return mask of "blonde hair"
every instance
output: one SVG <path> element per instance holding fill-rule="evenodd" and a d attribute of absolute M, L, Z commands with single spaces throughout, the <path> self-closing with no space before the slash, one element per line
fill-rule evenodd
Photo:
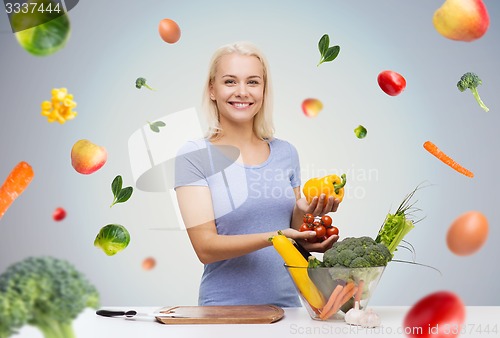
<path fill-rule="evenodd" d="M 222 128 L 219 121 L 219 113 L 217 105 L 210 97 L 210 87 L 214 80 L 217 67 L 222 56 L 233 53 L 237 53 L 241 55 L 254 56 L 258 58 L 262 65 L 263 69 L 264 82 L 263 101 L 261 109 L 257 113 L 254 118 L 253 128 L 255 135 L 261 139 L 271 139 L 274 133 L 274 128 L 272 120 L 273 101 L 272 96 L 271 79 L 267 60 L 260 50 L 254 44 L 247 42 L 238 42 L 225 45 L 217 49 L 211 59 L 208 76 L 204 88 L 202 100 L 202 105 L 207 117 L 208 128 L 206 136 L 209 139 L 216 139 L 221 136 Z"/>

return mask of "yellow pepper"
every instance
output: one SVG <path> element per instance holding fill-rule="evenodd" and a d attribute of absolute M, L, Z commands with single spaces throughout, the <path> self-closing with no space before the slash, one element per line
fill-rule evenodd
<path fill-rule="evenodd" d="M 288 269 L 290 275 L 299 291 L 306 301 L 313 307 L 320 310 L 325 304 L 325 300 L 323 296 L 309 277 L 307 272 L 308 262 L 288 238 L 279 231 L 278 234 L 269 239 L 272 243 L 277 252 L 281 255 L 287 266 L 292 267 Z"/>
<path fill-rule="evenodd" d="M 318 197 L 322 194 L 326 194 L 326 198 L 332 196 L 340 202 L 343 200 L 344 194 L 344 187 L 346 183 L 346 175 L 342 173 L 341 177 L 333 174 L 319 178 L 312 178 L 307 181 L 304 186 L 303 192 L 309 204 L 311 202 L 314 196 Z"/>

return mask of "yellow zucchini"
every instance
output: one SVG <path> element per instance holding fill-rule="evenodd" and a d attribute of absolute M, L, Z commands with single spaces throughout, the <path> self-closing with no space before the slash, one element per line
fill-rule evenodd
<path fill-rule="evenodd" d="M 287 266 L 298 268 L 289 268 L 288 270 L 295 284 L 306 301 L 313 307 L 320 310 L 325 304 L 325 300 L 323 296 L 309 277 L 307 270 L 308 262 L 296 248 L 289 239 L 280 232 L 278 234 L 270 238 L 274 248 L 281 256 Z"/>

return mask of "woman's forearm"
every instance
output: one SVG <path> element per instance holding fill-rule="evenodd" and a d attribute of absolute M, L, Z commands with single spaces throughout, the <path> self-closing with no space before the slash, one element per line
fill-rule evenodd
<path fill-rule="evenodd" d="M 200 231 L 204 231 L 194 228 L 188 230 L 189 237 L 193 243 L 197 256 L 203 264 L 207 264 L 219 261 L 238 257 L 272 245 L 272 244 L 268 239 L 275 234 L 271 232 L 267 233 L 246 234 L 240 235 L 231 235 L 207 234 L 203 235 L 196 232 Z M 202 242 L 198 239 L 203 238 Z"/>

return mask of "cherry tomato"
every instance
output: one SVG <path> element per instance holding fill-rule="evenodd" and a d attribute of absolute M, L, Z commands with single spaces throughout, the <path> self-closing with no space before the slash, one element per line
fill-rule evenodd
<path fill-rule="evenodd" d="M 452 293 L 447 291 L 439 291 L 426 296 L 413 305 L 404 318 L 404 327 L 408 337 L 412 338 L 416 337 L 431 338 L 451 338 L 456 337 L 460 334 L 461 328 L 465 319 L 465 307 L 459 297 Z M 445 329 L 450 327 L 450 331 Z"/>
<path fill-rule="evenodd" d="M 313 223 L 315 219 L 313 215 L 309 213 L 308 213 L 304 215 L 303 222 L 306 223 L 311 224 Z"/>
<path fill-rule="evenodd" d="M 63 208 L 59 207 L 55 209 L 52 215 L 54 221 L 62 221 L 66 216 L 66 212 Z"/>
<path fill-rule="evenodd" d="M 331 217 L 327 215 L 323 215 L 321 218 L 321 223 L 326 227 L 330 226 L 332 223 L 332 219 Z"/>
<path fill-rule="evenodd" d="M 404 90 L 406 86 L 406 81 L 404 77 L 398 73 L 388 70 L 386 70 L 381 72 L 378 76 L 377 80 L 380 87 L 385 93 L 391 96 L 396 96 L 400 94 Z"/>
<path fill-rule="evenodd" d="M 320 222 L 320 221 L 317 220 L 313 222 L 313 226 L 316 227 L 322 225 Z"/>
<path fill-rule="evenodd" d="M 326 234 L 326 228 L 322 225 L 317 225 L 314 229 L 315 233 L 316 231 L 316 236 L 317 238 L 321 238 L 325 236 Z"/>
<path fill-rule="evenodd" d="M 338 235 L 339 233 L 339 232 L 338 228 L 334 226 L 331 226 L 326 228 L 326 236 L 329 237 L 333 235 Z"/>
<path fill-rule="evenodd" d="M 312 229 L 309 224 L 305 223 L 303 223 L 300 228 L 299 230 L 300 232 L 312 230 Z"/>

